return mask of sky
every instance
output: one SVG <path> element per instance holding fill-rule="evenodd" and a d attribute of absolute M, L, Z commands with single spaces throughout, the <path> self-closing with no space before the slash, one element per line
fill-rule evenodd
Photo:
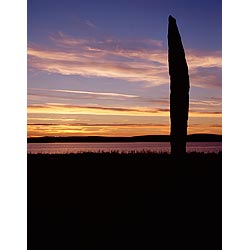
<path fill-rule="evenodd" d="M 168 59 L 167 31 L 168 27 L 168 15 L 175 16 L 181 36 L 189 69 L 190 85 L 190 102 L 188 128 L 188 134 L 199 133 L 222 134 L 222 87 L 221 66 L 222 40 L 221 1 L 215 0 L 210 1 L 158 0 L 128 0 L 124 1 L 98 0 L 57 0 L 50 1 L 27 0 L 27 20 L 28 58 L 27 87 L 28 137 L 47 136 L 83 136 L 87 135 L 110 136 L 128 136 L 156 134 L 166 135 L 170 133 L 170 117 Z"/>

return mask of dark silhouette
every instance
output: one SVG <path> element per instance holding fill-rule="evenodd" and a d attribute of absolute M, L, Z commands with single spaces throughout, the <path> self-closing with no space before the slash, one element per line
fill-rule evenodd
<path fill-rule="evenodd" d="M 170 84 L 170 106 L 171 128 L 171 153 L 174 155 L 181 156 L 186 154 L 186 147 L 187 127 L 189 104 L 189 90 L 190 86 L 189 81 L 188 68 L 187 63 L 185 58 L 185 54 L 181 39 L 176 22 L 175 18 L 169 15 L 168 34 L 168 60 L 169 64 Z"/>
<path fill-rule="evenodd" d="M 117 153 L 84 153 L 82 154 L 28 154 L 27 160 L 28 186 L 28 249 L 35 250 L 80 249 L 103 249 L 116 250 L 164 249 L 221 250 L 221 154 L 188 153 L 182 164 L 186 167 L 181 170 L 175 160 L 170 154 L 138 153 L 121 154 Z"/>
<path fill-rule="evenodd" d="M 42 137 L 28 138 L 27 141 L 29 143 L 43 143 L 64 142 L 89 142 L 87 143 L 94 142 L 169 142 L 170 140 L 170 136 L 168 135 L 146 135 L 142 136 L 120 137 L 95 136 L 78 136 L 56 137 L 48 137 L 50 136 Z M 187 141 L 198 142 L 221 142 L 222 140 L 222 135 L 212 134 L 192 134 L 187 136 Z"/>

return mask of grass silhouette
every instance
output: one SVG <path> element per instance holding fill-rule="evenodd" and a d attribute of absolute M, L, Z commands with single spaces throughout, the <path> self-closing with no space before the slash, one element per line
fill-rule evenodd
<path fill-rule="evenodd" d="M 221 187 L 222 153 L 188 153 L 184 159 L 179 160 L 166 153 L 136 152 L 121 153 L 117 152 L 89 153 L 74 154 L 28 154 L 28 249 L 172 249 L 221 249 Z"/>

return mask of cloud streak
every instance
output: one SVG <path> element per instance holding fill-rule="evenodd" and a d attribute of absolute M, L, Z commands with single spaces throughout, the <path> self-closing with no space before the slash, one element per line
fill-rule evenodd
<path fill-rule="evenodd" d="M 91 28 L 92 28 L 96 29 L 97 27 L 94 23 L 89 20 L 85 20 L 85 24 Z"/>
<path fill-rule="evenodd" d="M 77 90 L 59 89 L 49 89 L 33 88 L 29 88 L 29 90 L 38 91 L 55 92 L 66 93 L 81 94 L 95 96 L 115 97 L 132 98 L 137 98 L 140 96 L 135 95 L 125 94 L 109 92 L 99 92 L 85 91 Z"/>
<path fill-rule="evenodd" d="M 164 47 L 162 41 L 150 39 L 138 40 L 122 40 L 110 38 L 105 39 L 83 38 L 76 38 L 68 36 L 61 32 L 49 38 L 55 43 L 55 49 L 42 47 L 33 44 L 28 47 L 28 62 L 29 68 L 36 69 L 52 73 L 58 73 L 64 75 L 79 75 L 83 77 L 97 77 L 119 79 L 134 83 L 139 82 L 143 82 L 149 86 L 155 86 L 169 83 L 167 56 L 167 48 Z M 221 81 L 221 56 L 220 52 L 204 52 L 193 50 L 187 50 L 186 55 L 189 67 L 191 82 L 192 86 L 205 88 L 220 87 Z"/>
<path fill-rule="evenodd" d="M 70 123 L 66 124 L 50 123 L 29 123 L 28 126 L 70 126 L 68 127 L 75 126 L 93 127 L 130 127 L 149 127 L 162 126 L 166 126 L 166 124 L 160 124 L 146 123 L 142 124 L 132 123 L 97 123 L 93 124 L 87 123 Z"/>
<path fill-rule="evenodd" d="M 169 116 L 169 108 L 159 108 L 137 107 L 126 108 L 120 107 L 109 107 L 93 106 L 67 105 L 59 103 L 48 103 L 43 105 L 29 105 L 27 109 L 29 114 L 83 114 L 106 115 L 111 115 L 116 116 L 114 115 L 129 116 L 153 116 L 151 117 L 157 116 L 164 117 Z M 221 118 L 221 111 L 210 111 L 212 112 L 204 111 L 192 111 L 192 109 L 189 113 L 189 117 L 216 117 Z"/>
<path fill-rule="evenodd" d="M 132 108 L 114 107 L 89 106 L 71 105 L 67 105 L 59 103 L 46 103 L 48 104 L 40 105 L 29 105 L 28 108 L 28 113 L 31 114 L 35 113 L 64 114 L 83 114 L 106 115 L 115 115 L 138 116 L 148 116 L 152 115 L 159 116 L 166 116 L 166 112 L 170 112 L 169 111 L 168 109 L 156 108 L 136 107 Z"/>
<path fill-rule="evenodd" d="M 76 126 L 68 125 L 28 125 L 28 137 L 47 136 L 55 135 L 60 136 L 65 136 L 69 135 L 74 136 L 89 135 L 93 135 L 93 132 L 95 135 L 108 136 L 131 136 L 132 131 L 134 135 L 157 134 L 166 134 L 166 130 L 169 130 L 169 125 L 164 126 L 160 124 L 147 124 L 143 125 L 137 124 L 128 125 L 124 124 L 119 126 L 102 126 L 98 125 L 94 126 L 82 126 L 74 125 Z"/>
<path fill-rule="evenodd" d="M 147 108 L 158 106 L 157 109 L 161 108 L 166 110 L 166 108 L 170 106 L 170 101 L 168 97 L 163 97 L 155 99 L 136 95 L 119 93 L 103 92 L 99 92 L 76 90 L 56 89 L 34 88 L 30 88 L 28 95 L 28 101 L 32 101 L 41 102 L 45 103 L 50 102 L 51 98 L 53 98 L 54 102 L 59 103 L 64 100 L 70 101 L 79 100 L 91 100 L 95 99 L 96 103 L 95 105 L 98 104 L 98 100 L 107 100 L 124 101 L 128 100 L 130 103 L 135 101 L 140 106 L 147 106 Z M 195 99 L 190 99 L 190 110 L 195 111 L 221 111 L 221 99 L 207 98 L 203 100 Z M 63 95 L 63 94 L 74 94 L 72 95 Z M 56 93 L 62 94 L 62 95 L 57 95 Z"/>

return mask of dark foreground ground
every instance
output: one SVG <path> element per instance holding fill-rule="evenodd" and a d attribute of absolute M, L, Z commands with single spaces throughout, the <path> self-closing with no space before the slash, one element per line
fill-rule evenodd
<path fill-rule="evenodd" d="M 28 155 L 28 249 L 40 250 L 59 249 L 90 249 L 197 249 L 201 250 L 206 249 L 213 250 L 221 249 L 221 195 L 222 165 L 221 154 L 206 154 L 198 153 L 188 154 L 185 159 L 173 160 L 169 154 L 140 153 L 130 154 L 106 153 L 85 153 L 81 154 L 53 155 Z"/>

